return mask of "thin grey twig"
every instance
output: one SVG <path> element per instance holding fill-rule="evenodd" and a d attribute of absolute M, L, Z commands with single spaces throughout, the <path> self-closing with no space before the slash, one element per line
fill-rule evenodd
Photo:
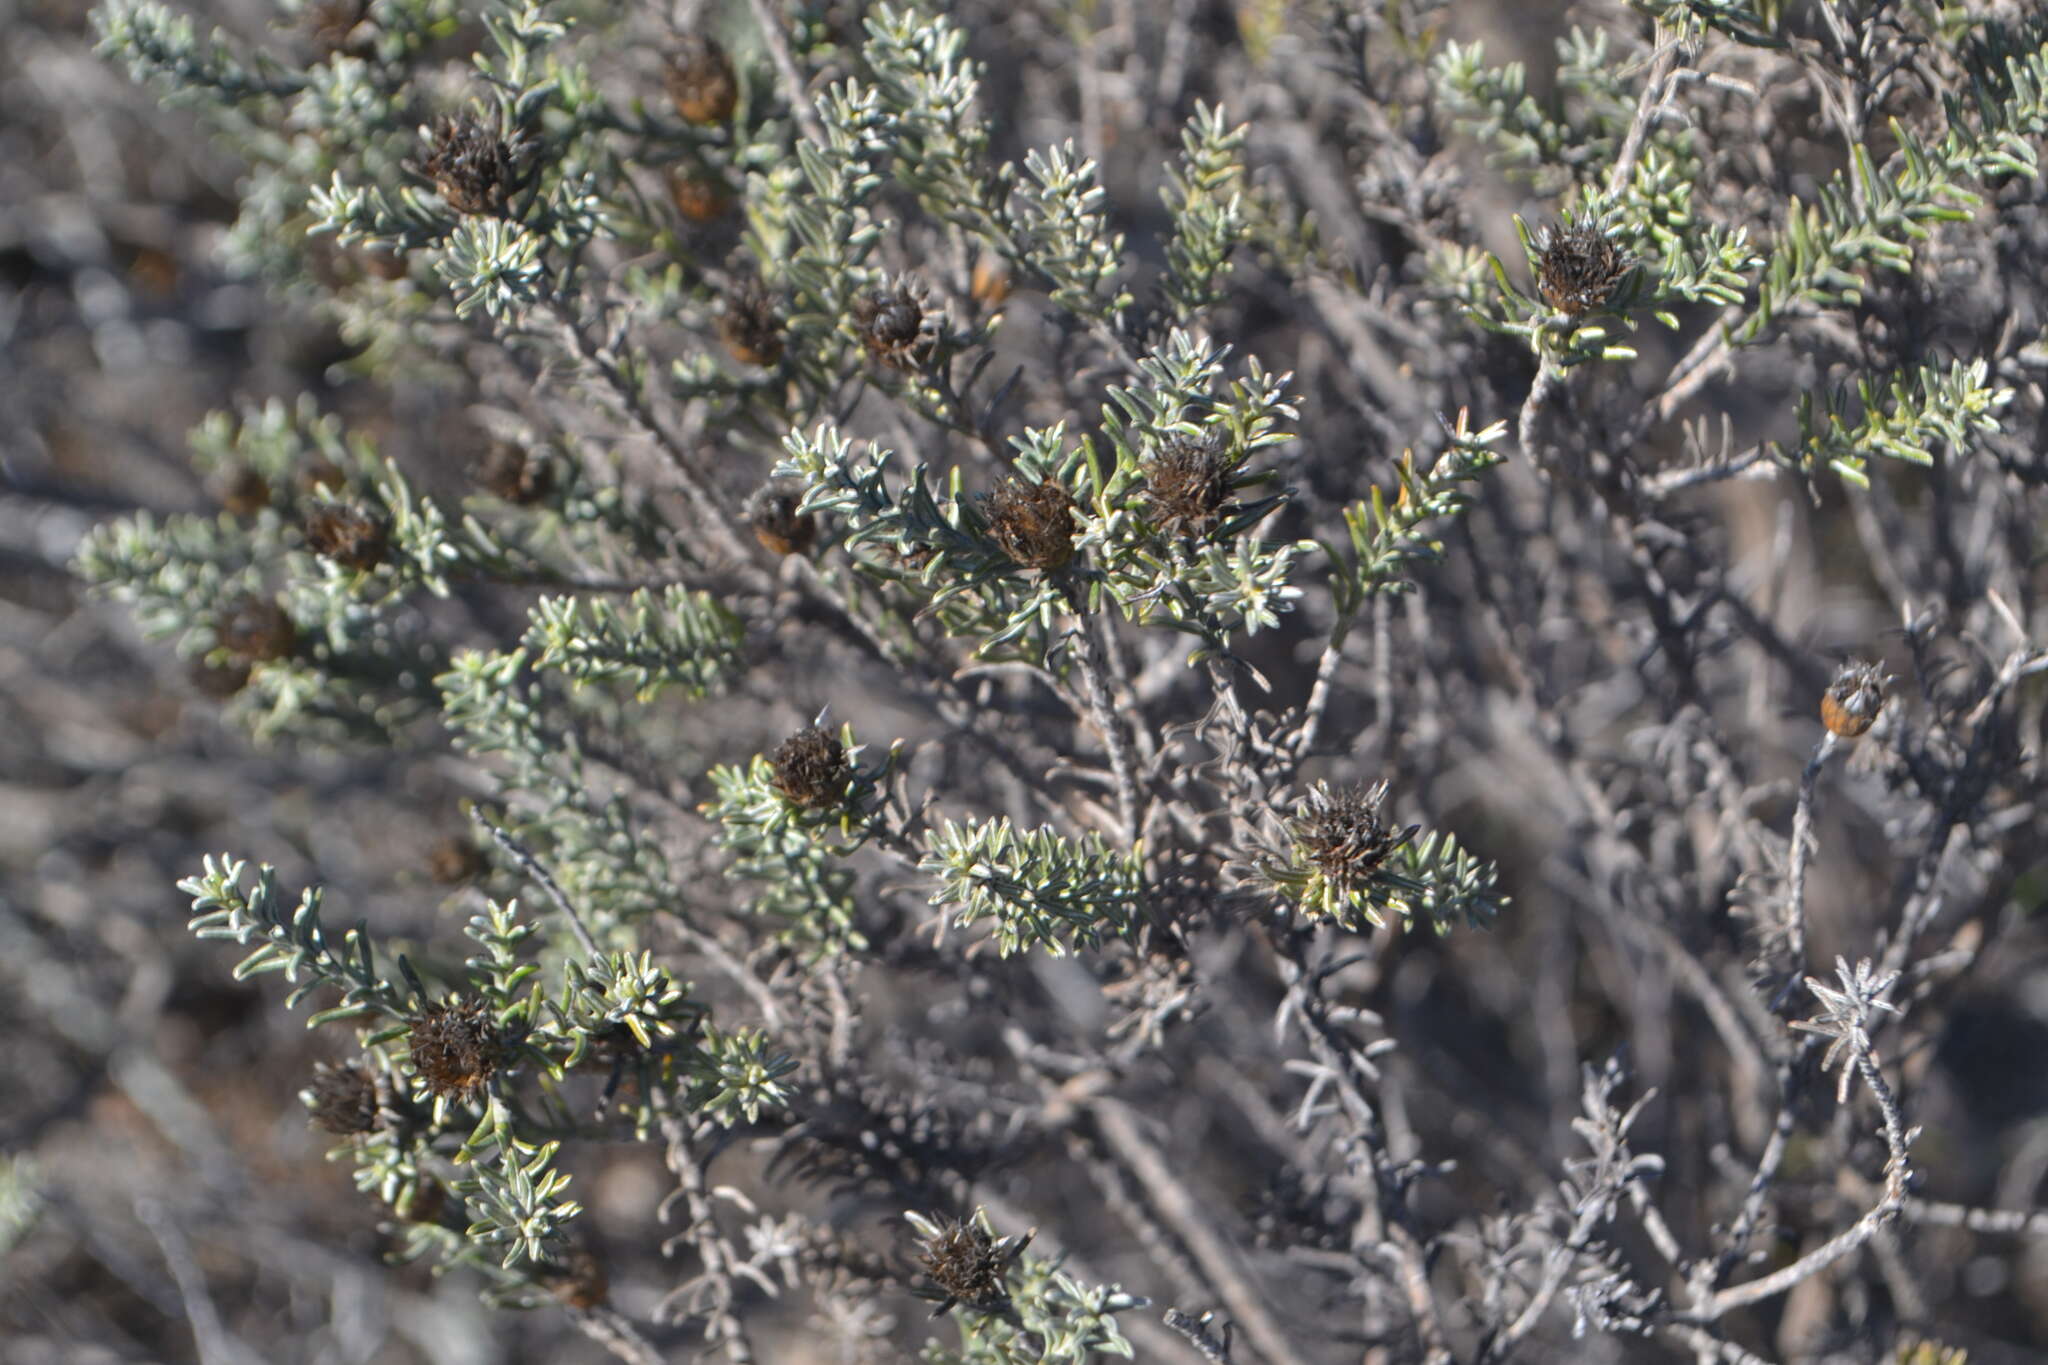
<path fill-rule="evenodd" d="M 584 920 L 552 875 L 521 841 L 491 820 L 480 808 L 471 806 L 471 818 L 484 828 L 504 851 L 518 862 L 523 872 L 540 885 L 567 921 L 580 946 L 588 957 L 594 959 L 600 955 L 600 948 Z"/>

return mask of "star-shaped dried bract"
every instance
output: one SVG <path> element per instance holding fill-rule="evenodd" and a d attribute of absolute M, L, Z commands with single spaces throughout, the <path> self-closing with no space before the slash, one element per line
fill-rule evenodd
<path fill-rule="evenodd" d="M 1837 990 L 1810 976 L 1804 982 L 1824 1009 L 1813 1019 L 1793 1022 L 1792 1028 L 1832 1039 L 1821 1063 L 1824 1070 L 1833 1068 L 1844 1061 L 1838 1083 L 1838 1104 L 1846 1103 L 1861 1060 L 1873 1054 L 1868 1030 L 1878 1010 L 1901 1014 L 1899 1007 L 1881 998 L 1900 977 L 1897 971 L 1878 971 L 1867 957 L 1851 968 L 1845 959 L 1837 957 L 1837 974 L 1842 986 Z"/>

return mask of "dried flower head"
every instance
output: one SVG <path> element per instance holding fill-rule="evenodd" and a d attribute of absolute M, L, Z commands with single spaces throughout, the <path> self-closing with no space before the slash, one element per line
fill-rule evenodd
<path fill-rule="evenodd" d="M 410 1058 L 418 1076 L 430 1095 L 460 1100 L 474 1097 L 487 1085 L 502 1061 L 505 1042 L 485 1002 L 473 997 L 460 997 L 428 1003 L 410 1025 L 409 1038 Z"/>
<path fill-rule="evenodd" d="M 328 1133 L 345 1136 L 372 1132 L 378 1127 L 379 1096 L 375 1077 L 368 1069 L 359 1065 L 332 1067 L 325 1063 L 316 1063 L 314 1077 L 302 1096 L 308 1106 L 311 1122 Z"/>
<path fill-rule="evenodd" d="M 344 491 L 348 485 L 348 478 L 345 471 L 338 465 L 322 456 L 316 455 L 307 460 L 298 470 L 295 482 L 301 495 L 309 496 L 321 490 L 336 493 Z"/>
<path fill-rule="evenodd" d="M 992 307 L 999 305 L 1006 300 L 1011 291 L 1012 283 L 1007 266 L 997 257 L 983 256 L 976 261 L 971 274 L 969 292 L 972 299 Z"/>
<path fill-rule="evenodd" d="M 918 292 L 908 284 L 902 282 L 855 300 L 850 313 L 863 346 L 874 360 L 895 370 L 909 370 L 921 366 L 931 355 L 936 339 L 930 316 Z"/>
<path fill-rule="evenodd" d="M 297 645 L 296 626 L 289 615 L 273 600 L 245 593 L 227 604 L 216 625 L 216 636 L 220 645 L 238 659 L 247 663 L 277 662 L 291 656 Z"/>
<path fill-rule="evenodd" d="M 976 1220 L 928 1220 L 933 1231 L 921 1240 L 917 1250 L 917 1261 L 944 1298 L 933 1316 L 938 1316 L 958 1302 L 982 1311 L 1001 1311 L 1010 1301 L 1004 1278 L 1011 1263 L 1029 1236 L 1012 1247 L 1007 1240 L 999 1243 Z"/>
<path fill-rule="evenodd" d="M 449 886 L 463 885 L 478 880 L 488 869 L 488 863 L 481 850 L 469 840 L 451 835 L 437 843 L 428 855 L 428 875 L 437 884 Z"/>
<path fill-rule="evenodd" d="M 314 507 L 306 514 L 302 528 L 308 545 L 314 552 L 351 570 L 366 571 L 383 563 L 389 543 L 389 526 L 380 516 L 361 506 L 350 503 L 324 503 Z"/>
<path fill-rule="evenodd" d="M 191 659 L 188 669 L 188 680 L 203 695 L 215 701 L 226 701 L 241 691 L 248 683 L 251 673 L 250 664 L 245 660 L 233 659 L 221 664 L 210 663 L 203 657 Z"/>
<path fill-rule="evenodd" d="M 806 552 L 816 541 L 816 520 L 811 514 L 798 511 L 802 497 L 801 486 L 791 481 L 777 480 L 765 485 L 753 494 L 747 505 L 747 520 L 757 540 L 772 553 L 784 556 Z"/>
<path fill-rule="evenodd" d="M 1168 534 L 1198 538 L 1214 529 L 1230 492 L 1231 464 L 1226 454 L 1227 434 L 1212 430 L 1196 437 L 1175 435 L 1143 468 L 1148 487 L 1152 517 Z"/>
<path fill-rule="evenodd" d="M 1634 263 L 1595 220 L 1583 217 L 1568 227 L 1554 226 L 1545 229 L 1538 237 L 1537 287 L 1542 298 L 1551 308 L 1574 318 L 1590 313 L 1605 304 Z"/>
<path fill-rule="evenodd" d="M 301 14 L 300 27 L 320 59 L 346 52 L 354 52 L 364 46 L 365 33 L 361 31 L 370 6 L 370 0 L 316 0 Z"/>
<path fill-rule="evenodd" d="M 676 51 L 670 55 L 664 86 L 678 115 L 689 124 L 704 125 L 723 123 L 731 117 L 737 102 L 738 86 L 734 69 L 722 45 L 708 37 L 692 34 L 681 37 Z"/>
<path fill-rule="evenodd" d="M 429 1224 L 438 1222 L 447 1205 L 447 1193 L 443 1185 L 423 1175 L 413 1186 L 400 1188 L 394 1207 L 400 1216 L 414 1223 Z"/>
<path fill-rule="evenodd" d="M 782 320 L 776 314 L 773 300 L 759 280 L 750 278 L 726 297 L 724 310 L 718 321 L 719 334 L 730 354 L 740 363 L 769 368 L 779 362 L 783 352 Z"/>
<path fill-rule="evenodd" d="M 1049 571 L 1059 569 L 1072 560 L 1075 529 L 1073 500 L 1064 487 L 1049 480 L 1035 484 L 1010 475 L 986 498 L 983 511 L 991 536 L 1009 557 L 1023 567 Z"/>
<path fill-rule="evenodd" d="M 223 472 L 220 496 L 223 509 L 236 517 L 245 518 L 253 517 L 271 502 L 271 491 L 268 481 L 256 470 L 246 465 L 236 464 Z"/>
<path fill-rule="evenodd" d="M 1854 738 L 1865 733 L 1875 721 L 1886 700 L 1885 687 L 1889 680 L 1878 665 L 1863 661 L 1850 661 L 1841 668 L 1824 693 L 1821 704 L 1821 718 L 1826 729 L 1839 737 Z"/>
<path fill-rule="evenodd" d="M 1388 857 L 1417 833 L 1417 826 L 1396 833 L 1381 820 L 1380 809 L 1387 793 L 1386 782 L 1367 787 L 1359 786 L 1334 793 L 1326 783 L 1317 783 L 1297 810 L 1289 829 L 1302 856 L 1341 894 L 1362 889 Z"/>
<path fill-rule="evenodd" d="M 698 224 L 710 223 L 725 215 L 732 205 L 732 198 L 725 185 L 713 174 L 701 171 L 678 168 L 670 170 L 667 180 L 671 202 L 684 220 Z"/>
<path fill-rule="evenodd" d="M 853 772 L 845 750 L 839 739 L 813 724 L 784 739 L 770 758 L 773 788 L 794 805 L 811 810 L 832 809 L 844 800 Z"/>
<path fill-rule="evenodd" d="M 353 255 L 367 274 L 386 281 L 395 281 L 406 278 L 409 273 L 409 267 L 403 253 L 395 248 L 363 246 L 356 249 Z"/>
<path fill-rule="evenodd" d="M 495 441 L 472 466 L 471 475 L 476 483 L 490 493 L 510 503 L 523 506 L 541 501 L 553 490 L 556 472 L 551 462 L 510 441 Z"/>
<path fill-rule="evenodd" d="M 592 1309 L 605 1302 L 608 1296 L 608 1276 L 602 1262 L 586 1247 L 572 1244 L 561 1251 L 548 1263 L 540 1268 L 541 1277 L 551 1293 L 566 1306 L 575 1309 Z"/>
<path fill-rule="evenodd" d="M 456 116 L 441 115 L 431 131 L 428 155 L 412 169 L 432 182 L 437 193 L 456 212 L 467 215 L 505 216 L 513 196 L 525 185 L 520 166 L 525 148 L 506 141 L 497 130 L 468 110 Z"/>

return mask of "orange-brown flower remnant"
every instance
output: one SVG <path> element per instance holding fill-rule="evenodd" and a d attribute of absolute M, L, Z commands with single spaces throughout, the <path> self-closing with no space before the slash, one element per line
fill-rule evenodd
<path fill-rule="evenodd" d="M 471 841 L 451 835 L 437 843 L 428 855 L 428 875 L 435 883 L 446 886 L 466 885 L 482 877 L 488 869 L 488 863 L 481 850 Z"/>
<path fill-rule="evenodd" d="M 1827 731 L 1844 738 L 1853 738 L 1868 732 L 1886 701 L 1885 686 L 1888 680 L 1878 665 L 1861 661 L 1851 661 L 1839 671 L 1824 693 L 1821 704 L 1821 719 Z"/>
<path fill-rule="evenodd" d="M 1048 571 L 1060 569 L 1073 558 L 1074 502 L 1064 487 L 1049 480 L 1035 484 L 1010 475 L 985 500 L 984 513 L 991 536 L 1012 560 L 1024 567 Z"/>
<path fill-rule="evenodd" d="M 669 60 L 664 86 L 677 113 L 687 123 L 703 126 L 723 123 L 731 117 L 737 104 L 738 86 L 734 69 L 722 45 L 713 39 L 695 34 L 684 36 Z"/>
<path fill-rule="evenodd" d="M 1148 486 L 1152 518 L 1170 535 L 1199 538 L 1214 530 L 1230 491 L 1231 465 L 1225 453 L 1225 433 L 1215 432 L 1200 437 L 1174 436 L 1142 467 Z"/>
<path fill-rule="evenodd" d="M 348 478 L 344 470 L 332 461 L 317 455 L 307 460 L 299 469 L 296 478 L 296 485 L 301 495 L 309 496 L 320 490 L 338 493 L 347 489 Z"/>
<path fill-rule="evenodd" d="M 551 462 L 510 441 L 497 441 L 472 465 L 471 474 L 475 482 L 490 493 L 514 505 L 529 506 L 542 500 L 553 490 L 556 473 Z"/>
<path fill-rule="evenodd" d="M 1011 278 L 1006 264 L 996 257 L 983 256 L 974 264 L 970 281 L 970 296 L 977 301 L 992 307 L 1002 304 L 1011 292 Z"/>
<path fill-rule="evenodd" d="M 725 215 L 732 206 L 732 197 L 723 183 L 712 173 L 678 168 L 668 172 L 667 181 L 671 201 L 680 216 L 688 222 L 699 224 L 712 222 Z"/>
<path fill-rule="evenodd" d="M 771 757 L 771 786 L 794 806 L 814 810 L 832 809 L 844 800 L 853 772 L 843 746 L 838 739 L 814 724 L 786 738 Z"/>
<path fill-rule="evenodd" d="M 434 124 L 428 156 L 413 168 L 432 183 L 437 193 L 455 212 L 472 216 L 506 216 L 513 195 L 523 187 L 518 149 L 470 111 L 456 116 L 442 115 Z"/>
<path fill-rule="evenodd" d="M 784 346 L 781 320 L 776 314 L 773 300 L 758 279 L 749 279 L 726 298 L 724 310 L 718 321 L 719 334 L 729 353 L 740 363 L 767 368 L 780 362 Z"/>
<path fill-rule="evenodd" d="M 1545 229 L 1538 238 L 1537 284 L 1540 295 L 1550 307 L 1575 319 L 1604 306 L 1634 263 L 1596 222 L 1584 218 L 1568 227 L 1556 226 Z"/>
<path fill-rule="evenodd" d="M 231 654 L 245 663 L 276 662 L 292 656 L 297 644 L 297 629 L 290 616 L 272 600 L 245 593 L 227 604 L 216 625 L 216 640 Z"/>
<path fill-rule="evenodd" d="M 366 47 L 367 32 L 362 28 L 370 6 L 370 0 L 316 0 L 302 14 L 301 27 L 319 59 L 343 53 L 356 53 Z"/>
<path fill-rule="evenodd" d="M 602 1263 L 592 1251 L 580 1245 L 570 1245 L 541 1270 L 542 1279 L 552 1294 L 567 1307 L 578 1309 L 594 1308 L 605 1302 L 608 1296 L 608 1276 Z"/>
<path fill-rule="evenodd" d="M 798 512 L 802 497 L 801 486 L 789 481 L 775 481 L 763 486 L 750 498 L 747 508 L 747 521 L 757 540 L 772 553 L 784 556 L 804 553 L 815 543 L 817 527 L 812 514 Z"/>
<path fill-rule="evenodd" d="M 223 509 L 239 518 L 252 518 L 271 502 L 271 492 L 268 481 L 256 470 L 246 465 L 236 464 L 224 470 L 220 482 L 220 498 Z"/>
<path fill-rule="evenodd" d="M 932 1316 L 940 1316 L 957 1302 L 982 1311 L 999 1311 L 1010 1301 L 1004 1278 L 1010 1264 L 1023 1244 L 1010 1248 L 996 1242 L 976 1221 L 937 1220 L 937 1232 L 919 1243 L 917 1261 L 945 1297 Z"/>
<path fill-rule="evenodd" d="M 389 527 L 383 519 L 365 508 L 351 503 L 326 503 L 314 507 L 306 515 L 303 528 L 308 546 L 317 554 L 351 570 L 364 571 L 375 568 L 384 561 L 389 542 Z"/>
<path fill-rule="evenodd" d="M 379 1098 L 376 1079 L 366 1068 L 359 1066 L 333 1067 L 325 1063 L 316 1063 L 314 1076 L 306 1092 L 311 1123 L 327 1132 L 339 1136 L 357 1135 L 373 1131 L 378 1125 Z"/>
<path fill-rule="evenodd" d="M 900 282 L 892 288 L 876 291 L 853 302 L 851 315 L 862 344 L 873 359 L 889 368 L 908 371 L 922 365 L 929 357 L 935 341 L 924 304 L 914 289 Z"/>
<path fill-rule="evenodd" d="M 1417 833 L 1418 825 L 1396 833 L 1381 820 L 1380 809 L 1387 792 L 1386 782 L 1369 787 L 1356 787 L 1334 793 L 1325 783 L 1314 786 L 1289 828 L 1303 858 L 1317 869 L 1336 891 L 1346 894 L 1362 889 L 1389 856 Z"/>
<path fill-rule="evenodd" d="M 409 1034 L 410 1057 L 415 1070 L 430 1096 L 460 1100 L 472 1099 L 486 1087 L 503 1060 L 504 1040 L 484 1001 L 471 997 L 460 997 L 427 1004 L 413 1021 Z"/>

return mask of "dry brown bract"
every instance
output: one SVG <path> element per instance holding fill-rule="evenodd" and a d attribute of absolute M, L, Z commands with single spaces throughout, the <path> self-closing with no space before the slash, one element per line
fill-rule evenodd
<path fill-rule="evenodd" d="M 1862 661 L 1851 661 L 1840 670 L 1822 696 L 1821 717 L 1826 729 L 1839 737 L 1854 738 L 1869 730 L 1885 703 L 1885 685 L 1888 680 L 1878 665 Z"/>
<path fill-rule="evenodd" d="M 1049 571 L 1063 567 L 1072 559 L 1075 528 L 1072 498 L 1063 487 L 1050 481 L 1033 483 L 1011 475 L 986 499 L 985 516 L 991 536 L 1009 557 L 1021 566 Z"/>
<path fill-rule="evenodd" d="M 667 180 L 671 201 L 680 216 L 688 222 L 699 224 L 709 223 L 723 216 L 732 206 L 731 196 L 718 178 L 710 173 L 678 169 L 670 171 Z"/>
<path fill-rule="evenodd" d="M 512 197 L 524 187 L 521 148 L 507 141 L 470 111 L 456 116 L 442 115 L 434 125 L 429 155 L 412 169 L 432 182 L 438 195 L 456 212 L 474 216 L 506 216 Z"/>
<path fill-rule="evenodd" d="M 727 297 L 724 311 L 718 321 L 719 335 L 736 362 L 767 368 L 780 361 L 784 348 L 781 319 L 776 315 L 773 300 L 758 279 L 749 279 Z"/>
<path fill-rule="evenodd" d="M 1346 893 L 1361 889 L 1394 851 L 1411 839 L 1420 827 L 1412 826 L 1401 832 L 1392 831 L 1380 818 L 1380 808 L 1388 791 L 1385 781 L 1370 787 L 1354 787 L 1335 793 L 1324 783 L 1315 784 L 1291 823 L 1291 832 L 1302 854 L 1339 892 Z"/>
<path fill-rule="evenodd" d="M 1633 264 L 1619 246 L 1595 223 L 1583 219 L 1567 227 L 1555 226 L 1545 229 L 1538 240 L 1537 285 L 1542 298 L 1552 308 L 1576 319 L 1603 306 Z"/>
<path fill-rule="evenodd" d="M 678 116 L 691 124 L 706 125 L 722 123 L 731 117 L 737 103 L 738 89 L 734 70 L 722 46 L 716 40 L 698 35 L 686 35 L 679 42 L 677 51 L 670 57 L 664 84 Z"/>
<path fill-rule="evenodd" d="M 381 517 L 358 505 L 343 503 L 330 503 L 316 506 L 307 513 L 303 528 L 308 546 L 317 554 L 351 570 L 365 571 L 375 568 L 384 561 L 389 542 L 389 527 Z"/>
<path fill-rule="evenodd" d="M 1152 516 L 1162 530 L 1172 535 L 1199 538 L 1214 530 L 1230 491 L 1231 466 L 1225 454 L 1227 437 L 1219 431 L 1199 437 L 1174 436 L 1144 467 L 1150 498 Z"/>
<path fill-rule="evenodd" d="M 555 476 L 553 465 L 546 459 L 536 456 L 514 442 L 498 441 L 493 443 L 472 469 L 472 476 L 477 484 L 504 501 L 520 506 L 531 505 L 544 499 L 553 488 Z"/>
<path fill-rule="evenodd" d="M 296 648 L 297 632 L 291 617 L 273 601 L 246 593 L 228 603 L 216 626 L 217 642 L 240 660 L 251 663 L 275 662 L 290 657 Z"/>
<path fill-rule="evenodd" d="M 784 556 L 803 553 L 814 544 L 816 536 L 816 521 L 811 514 L 798 512 L 802 494 L 799 485 L 785 481 L 776 481 L 762 487 L 750 498 L 747 510 L 747 520 L 757 540 L 772 553 Z"/>
<path fill-rule="evenodd" d="M 901 283 L 857 299 L 850 312 L 863 346 L 874 360 L 890 368 L 907 371 L 921 366 L 930 356 L 935 340 L 923 301 L 908 284 Z"/>
<path fill-rule="evenodd" d="M 340 1136 L 368 1133 L 378 1126 L 379 1103 L 375 1077 L 361 1066 L 333 1067 L 325 1063 L 316 1063 L 314 1077 L 308 1088 L 310 1099 L 309 1111 L 311 1122 L 326 1132 Z"/>
<path fill-rule="evenodd" d="M 496 1072 L 502 1059 L 504 1041 L 484 1001 L 471 997 L 462 997 L 429 1003 L 411 1025 L 409 1036 L 410 1057 L 415 1070 L 430 1095 L 466 1101 L 481 1092 Z"/>
<path fill-rule="evenodd" d="M 851 767 L 841 742 L 814 724 L 788 737 L 771 756 L 772 787 L 795 806 L 816 810 L 829 809 L 843 801 L 851 778 Z"/>
<path fill-rule="evenodd" d="M 1016 1250 L 1001 1246 L 972 1220 L 939 1222 L 939 1233 L 922 1241 L 917 1252 L 918 1263 L 946 1298 L 932 1316 L 938 1316 L 958 1301 L 981 1311 L 998 1311 L 1010 1302 L 1004 1278 Z"/>

